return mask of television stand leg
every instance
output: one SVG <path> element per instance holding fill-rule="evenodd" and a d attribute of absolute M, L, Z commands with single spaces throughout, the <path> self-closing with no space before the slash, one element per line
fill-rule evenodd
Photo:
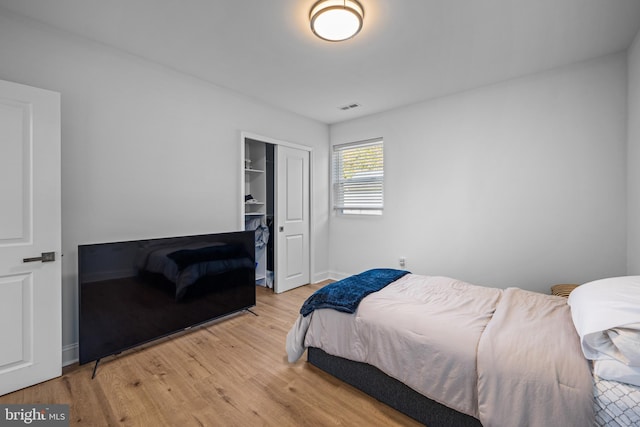
<path fill-rule="evenodd" d="M 250 309 L 244 309 L 247 311 L 257 317 L 260 316 L 254 312 Z"/>
<path fill-rule="evenodd" d="M 95 377 L 98 365 L 101 359 L 97 359 L 94 367 L 93 372 L 91 379 L 93 380 Z"/>

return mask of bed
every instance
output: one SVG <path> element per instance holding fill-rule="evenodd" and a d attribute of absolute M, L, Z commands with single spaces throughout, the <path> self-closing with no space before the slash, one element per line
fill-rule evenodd
<path fill-rule="evenodd" d="M 184 239 L 178 238 L 170 243 L 152 243 L 140 249 L 137 255 L 136 266 L 141 273 L 161 274 L 175 286 L 175 298 L 178 302 L 184 297 L 188 290 L 202 278 L 209 275 L 214 275 L 242 268 L 254 268 L 254 264 L 251 258 L 245 251 L 241 245 L 216 242 L 189 237 Z"/>
<path fill-rule="evenodd" d="M 640 342 L 640 277 L 615 278 L 581 286 L 569 299 L 515 288 L 500 289 L 477 286 L 447 277 L 422 276 L 396 270 L 375 269 L 332 284 L 316 292 L 303 305 L 300 315 L 287 335 L 288 360 L 295 363 L 308 347 L 308 361 L 430 426 L 543 426 L 636 425 L 640 424 L 639 384 L 633 384 L 637 367 L 634 344 Z M 389 276 L 379 284 L 369 287 L 370 278 L 389 272 Z M 608 394 L 609 403 L 601 398 Z"/>

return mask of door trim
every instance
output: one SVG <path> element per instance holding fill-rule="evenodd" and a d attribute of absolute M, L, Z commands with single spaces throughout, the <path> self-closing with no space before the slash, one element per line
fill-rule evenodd
<path fill-rule="evenodd" d="M 312 284 L 315 276 L 315 231 L 313 226 L 314 222 L 314 171 L 313 167 L 314 151 L 312 147 L 273 138 L 245 131 L 240 131 L 240 143 L 238 185 L 237 192 L 238 196 L 239 216 L 239 229 L 244 229 L 244 172 L 245 140 L 250 139 L 278 146 L 279 145 L 309 152 L 309 249 L 309 279 Z"/>

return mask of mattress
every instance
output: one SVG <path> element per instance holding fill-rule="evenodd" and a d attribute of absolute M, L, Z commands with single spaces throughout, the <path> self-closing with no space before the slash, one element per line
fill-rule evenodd
<path fill-rule="evenodd" d="M 594 391 L 596 414 L 596 425 L 605 427 L 640 426 L 640 387 L 615 381 L 611 381 L 602 379 L 594 375 Z"/>

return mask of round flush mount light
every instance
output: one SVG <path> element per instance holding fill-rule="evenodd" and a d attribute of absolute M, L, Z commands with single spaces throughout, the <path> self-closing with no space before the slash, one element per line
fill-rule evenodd
<path fill-rule="evenodd" d="M 363 24 L 364 10 L 361 4 L 356 0 L 320 0 L 315 3 L 311 9 L 310 14 L 310 22 L 312 31 L 320 38 L 329 41 L 341 41 L 349 39 L 355 36 L 361 29 Z"/>

